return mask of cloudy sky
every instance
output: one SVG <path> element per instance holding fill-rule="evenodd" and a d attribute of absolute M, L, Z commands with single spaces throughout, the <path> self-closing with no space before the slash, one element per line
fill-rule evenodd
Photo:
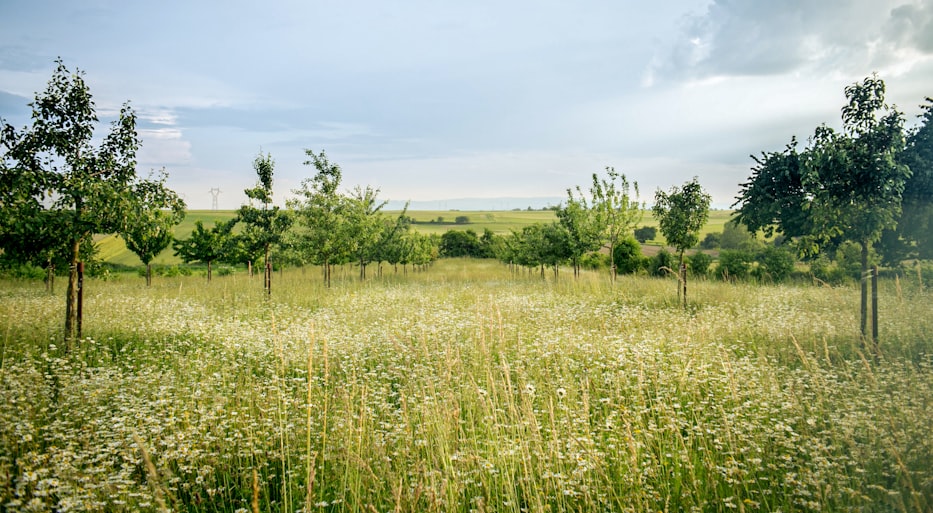
<path fill-rule="evenodd" d="M 316 0 L 281 2 L 3 0 L 0 4 L 0 117 L 19 128 L 28 123 L 28 102 L 47 84 L 59 55 L 70 69 L 82 69 L 104 120 L 128 99 L 137 111 L 143 146 L 138 155 L 140 172 L 165 167 L 175 188 L 193 208 L 211 208 L 210 188 L 220 188 L 219 208 L 236 208 L 246 200 L 242 190 L 256 183 L 251 164 L 259 151 L 271 153 L 276 162 L 276 197 L 281 200 L 314 170 L 303 165 L 305 149 L 324 152 L 343 168 L 344 186 L 373 185 L 385 200 L 438 200 L 469 197 L 564 197 L 566 188 L 589 183 L 589 176 L 611 165 L 639 183 L 643 199 L 697 175 L 720 207 L 731 205 L 739 183 L 748 178 L 752 154 L 780 149 L 795 135 L 804 141 L 821 122 L 838 128 L 844 87 L 875 72 L 887 83 L 888 98 L 914 123 L 923 99 L 933 95 L 933 0 L 672 0 L 658 3 L 617 0 L 554 1 Z"/>

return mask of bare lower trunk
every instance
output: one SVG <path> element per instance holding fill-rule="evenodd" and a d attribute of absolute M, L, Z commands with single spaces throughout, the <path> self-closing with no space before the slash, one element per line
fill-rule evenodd
<path fill-rule="evenodd" d="M 269 295 L 271 293 L 271 286 L 272 274 L 270 258 L 270 249 L 269 245 L 265 245 L 265 258 L 264 262 L 265 266 L 264 277 L 264 287 Z"/>
<path fill-rule="evenodd" d="M 146 267 L 146 283 L 147 287 L 151 287 L 151 264 L 147 262 Z"/>
<path fill-rule="evenodd" d="M 55 268 L 50 259 L 47 265 L 46 289 L 50 294 L 54 294 L 54 288 Z"/>
<path fill-rule="evenodd" d="M 78 266 L 80 251 L 80 238 L 73 242 L 72 260 L 69 271 L 69 276 L 66 300 L 65 333 L 65 340 L 70 341 L 76 339 L 77 329 L 77 310 L 78 288 Z"/>
<path fill-rule="evenodd" d="M 867 328 L 868 296 L 868 282 L 867 278 L 868 266 L 869 247 L 868 242 L 863 241 L 861 244 L 861 269 L 860 292 L 861 296 L 860 309 L 860 327 L 862 336 L 867 338 L 868 334 Z"/>
<path fill-rule="evenodd" d="M 684 253 L 682 249 L 679 256 L 678 275 L 677 285 L 678 291 L 678 300 L 682 299 L 683 287 L 682 278 L 683 280 L 683 273 L 682 271 L 684 263 Z"/>

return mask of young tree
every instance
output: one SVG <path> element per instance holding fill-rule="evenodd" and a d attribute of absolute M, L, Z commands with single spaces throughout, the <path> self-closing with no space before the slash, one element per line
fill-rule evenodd
<path fill-rule="evenodd" d="M 272 247 L 280 243 L 284 233 L 291 227 L 292 220 L 286 212 L 273 205 L 273 182 L 274 162 L 270 154 L 264 155 L 260 152 L 253 162 L 253 167 L 258 176 L 258 181 L 255 187 L 244 190 L 251 203 L 241 206 L 238 212 L 238 220 L 243 222 L 245 226 L 243 233 L 239 236 L 247 253 L 252 254 L 260 252 L 264 255 L 264 289 L 271 295 L 272 271 L 270 257 Z M 254 207 L 251 201 L 259 201 L 260 207 Z"/>
<path fill-rule="evenodd" d="M 706 193 L 698 182 L 699 178 L 695 177 L 681 188 L 675 186 L 667 193 L 660 189 L 656 191 L 653 209 L 654 217 L 658 219 L 661 232 L 665 236 L 667 243 L 677 249 L 679 256 L 679 269 L 683 269 L 685 250 L 697 245 L 699 241 L 699 232 L 708 219 L 711 196 Z M 682 297 L 686 307 L 686 276 L 684 272 L 678 286 L 678 297 Z"/>
<path fill-rule="evenodd" d="M 569 259 L 573 268 L 574 276 L 578 277 L 580 273 L 580 260 L 585 255 L 599 250 L 603 242 L 603 233 L 604 227 L 600 226 L 598 217 L 588 204 L 587 200 L 579 186 L 578 186 L 574 195 L 574 189 L 567 189 L 568 198 L 567 202 L 559 207 L 556 212 L 557 220 L 567 233 L 567 239 Z"/>
<path fill-rule="evenodd" d="M 698 182 L 699 178 L 695 177 L 681 187 L 673 186 L 669 192 L 665 192 L 660 189 L 656 191 L 653 209 L 654 216 L 658 219 L 660 229 L 668 244 L 678 250 L 680 263 L 684 264 L 684 254 L 685 250 L 693 247 L 699 243 L 699 232 L 708 219 L 711 199 L 710 195 L 706 193 Z"/>
<path fill-rule="evenodd" d="M 350 253 L 359 265 L 360 269 L 360 280 L 366 279 L 366 266 L 375 259 L 382 241 L 380 236 L 383 224 L 383 217 L 382 208 L 386 205 L 386 201 L 378 201 L 377 197 L 379 190 L 368 186 L 364 187 L 357 186 L 348 199 L 345 211 L 348 223 L 348 241 Z"/>
<path fill-rule="evenodd" d="M 16 209 L 18 225 L 56 223 L 52 232 L 70 248 L 70 268 L 65 317 L 65 338 L 72 341 L 77 335 L 78 270 L 82 247 L 92 242 L 92 235 L 118 233 L 126 225 L 133 209 L 135 187 L 147 181 L 137 178 L 135 157 L 140 141 L 136 131 L 136 114 L 127 102 L 122 106 L 108 133 L 102 139 L 94 138 L 98 121 L 92 96 L 80 70 L 71 71 L 58 59 L 56 69 L 44 92 L 37 94 L 32 106 L 32 125 L 18 132 L 8 125 L 2 128 L 5 147 L 3 181 L 17 188 L 7 194 L 15 201 L 8 207 Z M 12 180 L 7 176 L 11 170 L 18 177 Z M 29 248 L 33 252 L 40 252 L 49 248 Z"/>
<path fill-rule="evenodd" d="M 296 245 L 300 252 L 304 254 L 309 262 L 323 267 L 323 274 L 326 285 L 330 288 L 332 265 L 344 262 L 349 254 L 346 211 L 348 200 L 338 190 L 342 177 L 340 167 L 334 163 L 330 163 L 323 151 L 318 155 L 311 150 L 304 150 L 311 159 L 303 163 L 312 166 L 318 171 L 313 178 L 303 180 L 300 188 L 292 191 L 299 197 L 288 202 L 288 206 L 295 212 L 298 229 L 295 233 Z"/>
<path fill-rule="evenodd" d="M 787 237 L 800 237 L 805 249 L 812 249 L 843 239 L 860 244 L 863 277 L 867 274 L 869 250 L 879 239 L 884 229 L 894 227 L 901 210 L 901 198 L 910 170 L 897 159 L 904 147 L 903 114 L 884 103 L 885 85 L 876 75 L 844 88 L 848 102 L 842 109 L 843 131 L 837 132 L 824 125 L 817 128 L 808 149 L 800 155 L 792 146 L 783 154 L 768 154 L 753 171 L 750 181 L 743 185 L 738 198 L 738 217 L 752 230 L 772 224 Z M 861 291 L 861 332 L 867 334 L 867 281 L 863 278 Z"/>
<path fill-rule="evenodd" d="M 223 260 L 229 254 L 229 246 L 232 239 L 232 230 L 238 220 L 234 218 L 226 222 L 216 221 L 212 229 L 205 229 L 202 221 L 198 220 L 190 236 L 183 240 L 175 239 L 173 246 L 176 256 L 182 259 L 185 263 L 202 262 L 207 264 L 207 279 L 209 283 L 212 278 L 212 262 Z"/>
<path fill-rule="evenodd" d="M 609 255 L 614 254 L 615 245 L 620 238 L 633 232 L 634 226 L 642 219 L 642 205 L 638 200 L 639 191 L 637 182 L 630 184 L 624 174 L 620 174 L 612 167 L 606 167 L 606 178 L 599 178 L 595 172 L 592 176 L 591 199 L 592 208 L 596 217 L 596 222 L 603 234 L 602 242 L 609 244 Z M 616 267 L 613 261 L 610 270 L 611 279 L 615 281 L 616 273 Z M 634 199 L 630 194 L 634 188 Z"/>
<path fill-rule="evenodd" d="M 156 256 L 170 245 L 173 240 L 173 229 L 185 216 L 184 203 L 174 192 L 168 190 L 163 186 L 166 176 L 163 170 L 158 181 L 143 182 L 137 186 L 133 196 L 135 201 L 125 227 L 120 234 L 131 251 L 136 254 L 146 267 L 146 284 L 151 287 L 151 262 Z"/>

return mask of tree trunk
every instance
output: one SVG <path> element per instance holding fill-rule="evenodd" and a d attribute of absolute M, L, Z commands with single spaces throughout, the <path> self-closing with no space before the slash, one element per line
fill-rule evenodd
<path fill-rule="evenodd" d="M 46 289 L 49 294 L 54 294 L 54 287 L 55 269 L 54 265 L 49 258 L 47 265 Z"/>
<path fill-rule="evenodd" d="M 147 287 L 151 287 L 151 263 L 147 263 L 146 266 L 146 283 Z"/>
<path fill-rule="evenodd" d="M 208 259 L 207 264 L 207 278 L 208 282 L 210 282 L 212 278 L 212 261 Z"/>
<path fill-rule="evenodd" d="M 78 273 L 78 265 L 81 239 L 79 238 L 73 241 L 72 260 L 69 270 L 69 278 L 66 299 L 65 336 L 65 341 L 73 341 L 76 336 L 77 304 L 78 288 L 77 289 Z"/>
<path fill-rule="evenodd" d="M 683 299 L 686 305 L 685 290 L 685 285 L 683 281 L 685 277 L 683 272 L 684 260 L 684 250 L 681 250 L 679 256 L 679 262 L 677 274 L 678 276 L 677 284 L 678 292 L 678 300 Z"/>
<path fill-rule="evenodd" d="M 615 238 L 611 236 L 610 241 L 610 250 L 609 254 L 610 258 L 610 272 L 611 282 L 615 284 L 616 276 L 616 270 L 617 272 L 616 264 L 614 258 L 614 254 Z"/>
<path fill-rule="evenodd" d="M 270 246 L 267 244 L 265 247 L 265 256 L 264 265 L 265 269 L 264 276 L 264 287 L 269 294 L 271 294 L 271 283 L 272 277 L 270 261 Z"/>
<path fill-rule="evenodd" d="M 867 331 L 868 295 L 868 284 L 867 275 L 868 267 L 869 245 L 868 241 L 861 241 L 861 268 L 860 291 L 861 295 L 860 310 L 860 323 L 861 333 L 863 337 L 867 337 L 868 333 Z"/>

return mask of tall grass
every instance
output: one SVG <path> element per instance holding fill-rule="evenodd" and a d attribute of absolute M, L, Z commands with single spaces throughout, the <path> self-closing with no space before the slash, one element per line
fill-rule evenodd
<path fill-rule="evenodd" d="M 87 283 L 85 339 L 68 353 L 60 345 L 61 297 L 47 295 L 40 283 L 0 283 L 0 507 L 10 511 L 289 511 L 930 511 L 933 507 L 933 345 L 930 295 L 903 281 L 882 284 L 882 359 L 865 356 L 858 335 L 856 290 L 794 286 L 758 286 L 705 282 L 692 283 L 690 306 L 683 312 L 670 281 L 625 276 L 612 285 L 603 274 L 515 275 L 497 263 L 445 259 L 426 272 L 391 273 L 361 284 L 348 276 L 327 290 L 316 270 L 292 270 L 278 277 L 272 299 L 264 299 L 261 280 L 244 276 L 163 278 L 148 289 L 137 279 Z"/>

